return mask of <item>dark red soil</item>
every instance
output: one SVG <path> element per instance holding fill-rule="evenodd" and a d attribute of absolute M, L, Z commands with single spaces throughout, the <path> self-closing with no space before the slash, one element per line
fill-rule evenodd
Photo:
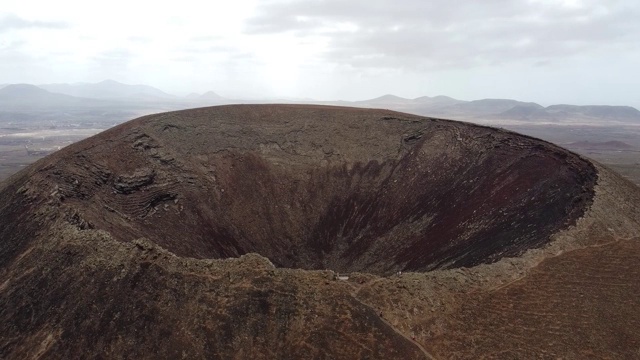
<path fill-rule="evenodd" d="M 442 333 L 425 340 L 436 353 L 450 353 L 452 349 L 460 349 L 456 356 L 450 358 L 467 358 L 524 359 L 536 354 L 542 358 L 558 358 L 593 359 L 597 358 L 634 359 L 640 357 L 640 340 L 636 330 L 640 328 L 640 320 L 638 316 L 640 285 L 640 252 L 637 245 L 640 239 L 614 241 L 597 247 L 577 250 L 545 261 L 526 278 L 498 289 L 466 297 L 460 309 L 452 314 L 444 316 Z"/>

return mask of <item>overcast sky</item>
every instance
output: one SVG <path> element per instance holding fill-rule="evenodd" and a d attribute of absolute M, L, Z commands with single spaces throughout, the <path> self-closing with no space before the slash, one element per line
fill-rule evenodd
<path fill-rule="evenodd" d="M 277 97 L 359 100 L 390 93 L 405 97 L 448 95 L 459 99 L 506 98 L 538 102 L 544 105 L 559 103 L 629 105 L 640 107 L 640 1 L 634 0 L 371 0 L 364 1 L 328 0 L 139 1 L 3 0 L 0 9 L 0 83 L 23 83 L 94 82 L 110 79 L 133 84 L 144 83 L 175 94 L 213 90 L 224 96 L 236 98 Z"/>

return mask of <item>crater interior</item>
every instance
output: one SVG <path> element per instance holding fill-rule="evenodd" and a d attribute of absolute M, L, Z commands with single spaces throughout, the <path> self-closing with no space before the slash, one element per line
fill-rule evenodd
<path fill-rule="evenodd" d="M 252 252 L 261 254 L 280 267 L 388 274 L 399 271 L 427 271 L 440 268 L 468 267 L 496 261 L 546 244 L 552 234 L 574 223 L 591 204 L 597 172 L 590 163 L 561 148 L 533 138 L 497 129 L 382 110 L 292 105 L 239 105 L 197 109 L 147 116 L 122 125 L 67 148 L 42 162 L 32 180 L 51 192 L 68 220 L 83 228 L 103 229 L 122 242 L 144 237 L 180 256 L 199 258 L 229 258 Z"/>

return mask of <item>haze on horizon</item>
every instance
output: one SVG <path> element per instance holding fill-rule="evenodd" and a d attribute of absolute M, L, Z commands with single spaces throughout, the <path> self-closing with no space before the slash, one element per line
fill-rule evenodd
<path fill-rule="evenodd" d="M 320 0 L 247 0 L 210 2 L 190 0 L 166 3 L 115 0 L 107 3 L 62 0 L 54 2 L 5 0 L 0 11 L 0 83 L 30 83 L 34 84 L 92 82 L 110 79 L 133 84 L 147 84 L 175 94 L 213 90 L 229 98 L 291 97 L 324 100 L 361 100 L 389 93 L 408 98 L 423 96 L 446 95 L 465 100 L 484 98 L 511 98 L 548 105 L 556 103 L 626 105 L 640 108 L 640 78 L 636 73 L 640 60 L 640 2 L 628 0 L 522 0 L 481 2 L 466 0 L 460 2 L 408 0 L 401 3 L 385 0 L 356 1 Z"/>

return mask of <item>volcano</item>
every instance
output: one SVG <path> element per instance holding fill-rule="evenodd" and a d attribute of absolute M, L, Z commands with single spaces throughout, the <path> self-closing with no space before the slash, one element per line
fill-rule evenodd
<path fill-rule="evenodd" d="M 383 110 L 297 105 L 232 105 L 149 115 L 121 125 L 54 153 L 7 180 L 0 188 L 0 299 L 0 357 L 5 358 L 400 358 L 463 358 L 492 357 L 634 355 L 640 349 L 640 316 L 637 312 L 639 283 L 640 190 L 602 166 L 550 143 L 504 130 Z"/>

